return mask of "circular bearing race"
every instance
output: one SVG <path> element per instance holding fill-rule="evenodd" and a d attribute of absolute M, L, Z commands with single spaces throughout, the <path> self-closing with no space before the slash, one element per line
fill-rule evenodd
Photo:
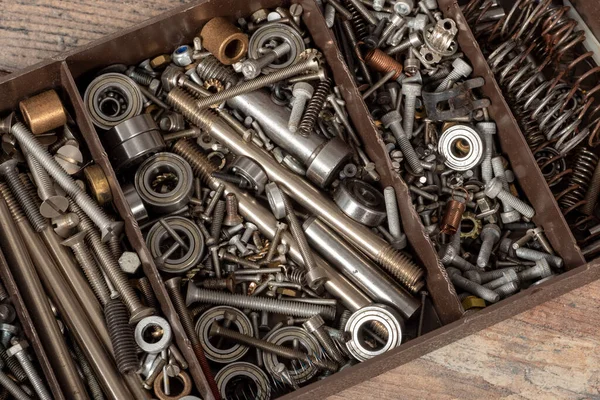
<path fill-rule="evenodd" d="M 205 246 L 203 236 L 200 230 L 194 222 L 186 218 L 178 216 L 171 216 L 161 220 L 172 229 L 185 244 L 185 248 L 174 238 L 170 234 L 160 221 L 153 225 L 146 237 L 146 243 L 159 270 L 175 274 L 183 273 L 196 266 L 202 258 Z"/>
<path fill-rule="evenodd" d="M 189 375 L 184 371 L 180 371 L 176 376 L 170 379 L 177 379 L 181 384 L 182 389 L 179 393 L 172 395 L 168 395 L 164 392 L 163 377 L 164 371 L 158 375 L 154 381 L 154 392 L 156 396 L 160 400 L 181 400 L 187 397 L 191 392 L 193 388 L 193 384 L 191 379 Z"/>
<path fill-rule="evenodd" d="M 236 308 L 228 306 L 216 306 L 203 313 L 196 322 L 195 331 L 198 336 L 207 358 L 212 361 L 220 363 L 231 363 L 240 359 L 248 352 L 249 348 L 245 345 L 235 344 L 229 348 L 221 349 L 215 346 L 210 340 L 209 331 L 214 322 L 221 324 L 225 318 L 225 312 L 233 314 L 235 318 L 230 329 L 236 329 L 241 333 L 250 336 L 254 336 L 254 330 L 251 322 L 245 314 Z"/>
<path fill-rule="evenodd" d="M 350 338 L 346 343 L 347 349 L 354 358 L 362 362 L 384 353 L 400 345 L 402 340 L 402 332 L 403 330 L 401 317 L 389 306 L 377 304 L 373 304 L 362 308 L 352 314 L 346 324 L 345 331 Z M 380 348 L 376 349 L 369 348 L 365 342 L 363 336 L 362 328 L 367 324 L 375 320 L 385 327 L 388 333 L 387 343 Z"/>
<path fill-rule="evenodd" d="M 386 216 L 384 197 L 381 192 L 372 186 L 358 179 L 346 179 L 337 189 L 334 194 L 334 201 L 345 214 L 354 220 L 367 226 L 375 227 L 380 225 L 385 220 Z"/>
<path fill-rule="evenodd" d="M 179 210 L 188 204 L 191 198 L 193 190 L 193 172 L 188 162 L 181 157 L 173 153 L 159 153 L 148 159 L 141 165 L 136 172 L 134 181 L 136 189 L 146 206 L 149 210 L 159 214 L 164 214 L 174 212 Z M 165 190 L 157 191 L 155 186 L 162 182 L 176 181 L 172 188 L 167 185 Z"/>
<path fill-rule="evenodd" d="M 273 182 L 266 185 L 266 195 L 272 212 L 275 217 L 279 220 L 285 218 L 287 214 L 285 204 L 284 195 L 283 191 L 279 188 L 275 182 Z"/>
<path fill-rule="evenodd" d="M 257 366 L 247 362 L 235 362 L 224 367 L 215 377 L 216 382 L 220 393 L 223 399 L 229 399 L 238 398 L 238 392 L 234 391 L 228 391 L 228 385 L 232 384 L 236 387 L 242 383 L 242 380 L 251 380 L 256 387 L 250 390 L 254 399 L 271 399 L 271 386 L 268 376 Z M 244 395 L 247 393 L 244 391 Z"/>
<path fill-rule="evenodd" d="M 466 171 L 472 169 L 481 163 L 484 153 L 483 143 L 480 134 L 474 129 L 467 125 L 454 125 L 444 131 L 439 140 L 438 147 L 439 153 L 444 157 L 446 166 L 456 171 Z"/>
<path fill-rule="evenodd" d="M 130 78 L 125 75 L 114 72 L 110 72 L 101 75 L 94 79 L 88 86 L 84 95 L 84 102 L 93 122 L 97 127 L 107 130 L 135 116 L 140 115 L 144 103 L 142 94 L 136 83 Z"/>
<path fill-rule="evenodd" d="M 171 327 L 167 320 L 158 316 L 149 316 L 140 320 L 136 326 L 134 334 L 135 340 L 138 346 L 146 353 L 155 354 L 167 349 L 170 345 L 172 341 L 172 332 Z M 147 338 L 151 336 L 152 342 Z M 158 340 L 154 340 L 157 338 L 153 335 L 157 335 Z M 152 330 L 151 333 L 147 331 Z"/>
<path fill-rule="evenodd" d="M 252 187 L 257 193 L 258 196 L 263 192 L 268 181 L 268 177 L 263 168 L 257 162 L 250 158 L 245 156 L 239 156 L 234 162 L 230 170 L 236 175 L 240 176 L 249 182 Z"/>
<path fill-rule="evenodd" d="M 302 36 L 292 27 L 282 23 L 273 23 L 262 27 L 256 30 L 252 35 L 249 42 L 248 57 L 252 59 L 258 59 L 263 55 L 259 50 L 266 47 L 272 49 L 284 43 L 289 44 L 291 49 L 289 52 L 262 69 L 263 72 L 267 74 L 292 65 L 306 48 Z"/>

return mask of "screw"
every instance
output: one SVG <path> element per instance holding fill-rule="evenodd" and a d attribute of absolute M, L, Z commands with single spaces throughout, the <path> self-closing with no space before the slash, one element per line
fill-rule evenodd
<path fill-rule="evenodd" d="M 399 28 L 406 23 L 405 19 L 399 15 L 394 15 L 388 20 L 388 24 L 383 31 L 378 42 L 379 46 L 383 45 L 390 35 Z"/>
<path fill-rule="evenodd" d="M 371 25 L 377 25 L 378 21 L 376 17 L 372 14 L 360 0 L 347 0 L 366 21 L 367 22 Z"/>
<path fill-rule="evenodd" d="M 42 201 L 40 208 L 40 214 L 47 218 L 52 218 L 57 217 L 67 210 L 68 206 L 68 200 L 63 196 L 57 195 L 52 181 L 46 170 L 42 168 L 38 161 L 30 155 L 26 154 L 27 162 L 33 179 L 38 189 L 38 195 Z"/>
<path fill-rule="evenodd" d="M 99 206 L 87 194 L 61 167 L 48 152 L 46 148 L 41 145 L 25 125 L 19 122 L 12 126 L 11 132 L 30 155 L 39 161 L 49 174 L 80 207 L 101 231 L 101 240 L 106 241 L 115 234 L 118 237 L 123 227 L 123 222 L 112 221 Z M 23 207 L 27 213 L 27 208 Z"/>
<path fill-rule="evenodd" d="M 455 82 L 461 78 L 469 76 L 473 70 L 471 66 L 461 58 L 458 58 L 453 61 L 452 65 L 453 69 L 444 79 L 439 85 L 435 91 L 437 92 L 441 92 L 449 88 L 450 82 Z"/>
<path fill-rule="evenodd" d="M 203 97 L 213 95 L 210 91 L 190 80 L 188 76 L 179 68 L 173 65 L 169 65 L 163 72 L 161 76 L 161 80 L 163 89 L 168 92 L 177 87 L 182 87 L 190 92 Z"/>
<path fill-rule="evenodd" d="M 528 229 L 530 230 L 527 230 L 525 235 L 512 243 L 511 247 L 515 250 L 524 246 L 532 240 L 534 236 L 533 229 Z"/>
<path fill-rule="evenodd" d="M 4 362 L 13 376 L 20 382 L 24 382 L 27 380 L 27 376 L 25 372 L 17 360 L 17 359 L 8 356 L 6 352 L 6 347 L 4 344 L 0 344 L 0 363 Z M 6 342 L 6 343 L 10 343 L 10 337 Z"/>
<path fill-rule="evenodd" d="M 310 99 L 313 96 L 314 90 L 313 86 L 311 84 L 304 82 L 297 82 L 293 87 L 293 91 L 292 110 L 289 119 L 288 124 L 288 128 L 292 133 L 296 132 L 301 121 L 302 116 L 305 110 L 306 104 Z M 301 133 L 305 133 L 302 130 Z"/>
<path fill-rule="evenodd" d="M 134 332 L 128 320 L 128 310 L 121 300 L 117 299 L 110 299 L 105 304 L 104 312 L 107 327 L 113 348 L 117 367 L 120 373 L 125 374 L 135 371 L 138 367 L 137 347 L 134 336 Z"/>
<path fill-rule="evenodd" d="M 276 229 L 274 236 L 269 246 L 269 250 L 268 251 L 265 259 L 267 263 L 270 263 L 273 259 L 277 248 L 281 241 L 282 236 L 284 232 L 287 228 L 286 224 L 281 222 L 277 222 Z"/>
<path fill-rule="evenodd" d="M 535 214 L 535 210 L 529 205 L 520 199 L 511 194 L 509 191 L 504 190 L 502 186 L 502 182 L 496 177 L 491 180 L 486 186 L 485 191 L 485 195 L 493 199 L 497 197 L 502 201 L 503 205 L 507 205 L 511 207 L 518 212 L 527 218 L 531 219 Z"/>
<path fill-rule="evenodd" d="M 484 156 L 481 165 L 481 175 L 482 179 L 485 184 L 489 183 L 494 176 L 493 172 L 492 163 L 493 150 L 494 136 L 497 130 L 495 122 L 479 122 L 476 126 L 479 131 L 482 135 L 484 140 Z"/>
<path fill-rule="evenodd" d="M 518 273 L 519 279 L 525 281 L 529 280 L 542 279 L 552 275 L 552 271 L 549 264 L 547 260 L 541 259 L 536 261 L 536 266 L 532 267 Z"/>
<path fill-rule="evenodd" d="M 333 319 L 335 315 L 335 309 L 331 307 L 282 300 L 278 300 L 267 298 L 224 293 L 197 288 L 194 284 L 189 284 L 186 299 L 186 304 L 189 305 L 195 302 L 200 302 L 210 304 L 228 305 L 239 308 L 260 311 L 265 310 L 272 313 L 301 317 L 310 317 L 314 315 L 319 314 L 328 319 Z"/>
<path fill-rule="evenodd" d="M 406 246 L 406 235 L 403 234 L 401 230 L 401 225 L 396 195 L 395 191 L 393 187 L 389 186 L 384 189 L 384 195 L 388 225 L 389 232 L 392 236 L 395 241 L 400 242 L 397 244 L 398 248 L 402 248 Z"/>
<path fill-rule="evenodd" d="M 206 208 L 206 209 L 202 215 L 203 218 L 208 219 L 209 219 L 212 214 L 217 203 L 221 197 L 224 192 L 225 188 L 225 186 L 221 183 L 220 183 L 216 190 L 214 195 L 210 200 Z"/>
<path fill-rule="evenodd" d="M 0 385 L 4 388 L 17 400 L 32 400 L 32 398 L 28 395 L 8 376 L 2 371 L 0 371 Z M 4 367 L 4 363 L 0 363 L 0 366 Z"/>
<path fill-rule="evenodd" d="M 444 246 L 438 254 L 441 261 L 443 265 L 455 267 L 464 272 L 477 269 L 476 267 L 465 259 L 459 256 L 454 248 L 449 245 Z"/>
<path fill-rule="evenodd" d="M 13 346 L 7 349 L 7 355 L 10 357 L 14 356 L 18 360 L 29 379 L 29 381 L 38 397 L 42 400 L 51 400 L 52 397 L 39 374 L 36 370 L 32 362 L 29 358 L 25 350 L 30 345 L 25 341 L 19 341 L 16 337 L 11 339 L 11 343 Z"/>
<path fill-rule="evenodd" d="M 298 350 L 292 349 L 269 342 L 265 340 L 259 339 L 222 327 L 217 323 L 212 323 L 209 334 L 212 336 L 222 336 L 246 345 L 258 348 L 266 352 L 275 354 L 278 356 L 289 359 L 303 361 L 310 365 L 314 365 L 321 369 L 328 370 L 335 372 L 338 368 L 336 363 L 328 360 L 320 360 L 315 356 L 306 354 Z"/>
<path fill-rule="evenodd" d="M 487 266 L 493 248 L 500 238 L 501 234 L 501 230 L 497 225 L 493 224 L 486 224 L 482 230 L 480 235 L 482 242 L 479 253 L 477 259 L 477 266 L 483 269 Z"/>
<path fill-rule="evenodd" d="M 288 42 L 284 42 L 273 49 L 271 49 L 267 52 L 257 59 L 247 59 L 241 63 L 241 71 L 246 79 L 253 79 L 259 76 L 262 69 L 281 57 L 291 51 L 291 47 Z"/>
<path fill-rule="evenodd" d="M 95 400 L 102 400 L 105 398 L 101 387 L 89 362 L 85 356 L 83 352 L 74 340 L 72 344 L 72 353 L 78 364 L 84 377 L 91 395 L 91 398 Z"/>
<path fill-rule="evenodd" d="M 305 61 L 301 61 L 293 65 L 255 79 L 250 80 L 229 88 L 217 93 L 196 101 L 195 105 L 197 109 L 205 109 L 215 104 L 219 104 L 234 97 L 260 89 L 268 85 L 279 82 L 296 75 L 306 72 L 316 72 L 319 68 L 319 63 L 314 56 Z"/>
<path fill-rule="evenodd" d="M 414 6 L 413 0 L 397 0 L 394 5 L 394 10 L 397 14 L 404 15 L 408 15 L 411 13 Z"/>
<path fill-rule="evenodd" d="M 401 92 L 405 97 L 403 120 L 403 128 L 409 140 L 412 136 L 415 116 L 416 108 L 416 103 L 417 97 L 421 95 L 422 87 L 420 84 L 412 83 L 406 83 L 402 85 Z"/>
<path fill-rule="evenodd" d="M 546 238 L 543 233 L 543 228 L 539 227 L 532 229 L 532 234 L 534 239 L 537 240 L 545 252 L 554 255 L 554 251 L 553 251 L 552 247 Z"/>
<path fill-rule="evenodd" d="M 545 259 L 552 267 L 557 268 L 562 268 L 564 263 L 562 258 L 550 254 L 527 248 L 520 248 L 515 250 L 515 255 L 520 258 L 525 260 L 534 261 Z"/>
<path fill-rule="evenodd" d="M 410 33 L 407 39 L 401 42 L 397 45 L 389 48 L 385 51 L 389 55 L 393 55 L 404 52 L 411 47 L 418 48 L 423 44 L 422 37 L 420 33 L 415 31 Z"/>
<path fill-rule="evenodd" d="M 238 204 L 237 197 L 232 193 L 228 193 L 226 196 L 226 215 L 223 221 L 223 225 L 228 226 L 235 226 L 243 223 L 243 219 L 238 212 Z"/>
<path fill-rule="evenodd" d="M 489 289 L 467 279 L 462 276 L 461 275 L 459 270 L 451 267 L 447 268 L 447 272 L 453 284 L 457 287 L 468 292 L 477 296 L 491 303 L 494 303 L 500 300 L 500 295 Z"/>
<path fill-rule="evenodd" d="M 255 339 L 260 339 L 259 322 L 260 314 L 254 311 L 249 314 L 250 319 L 252 323 L 254 334 Z M 256 350 L 256 355 L 257 365 L 262 368 L 263 364 L 262 355 L 262 351 L 258 348 Z"/>
<path fill-rule="evenodd" d="M 508 183 L 506 178 L 504 166 L 502 157 L 494 157 L 491 161 L 495 177 L 502 183 L 502 187 L 506 192 L 510 192 Z M 501 215 L 502 222 L 506 224 L 519 221 L 520 217 L 519 212 L 515 210 L 510 204 L 506 204 L 505 205 L 503 201 L 503 207 L 504 211 Z"/>
<path fill-rule="evenodd" d="M 94 293 L 104 307 L 109 302 L 110 294 L 106 282 L 91 253 L 85 242 L 86 232 L 80 232 L 60 243 L 64 246 L 71 248 L 78 262 Z"/>
<path fill-rule="evenodd" d="M 213 241 L 209 245 L 213 244 L 214 242 L 218 242 L 220 237 L 223 223 L 225 217 L 226 209 L 226 201 L 219 200 L 216 205 L 213 213 L 212 220 L 210 227 L 210 237 Z M 204 225 L 200 223 L 199 225 Z"/>
<path fill-rule="evenodd" d="M 249 222 L 246 222 L 244 226 L 245 226 L 245 229 L 240 239 L 243 243 L 248 244 L 254 232 L 258 231 L 258 227 L 254 224 Z"/>
<path fill-rule="evenodd" d="M 331 338 L 325 329 L 325 323 L 322 317 L 318 315 L 315 315 L 302 324 L 304 329 L 313 335 L 319 342 L 327 354 L 336 362 L 340 365 L 343 365 L 346 361 L 344 357 L 338 350 L 333 342 Z"/>
<path fill-rule="evenodd" d="M 520 288 L 519 283 L 516 281 L 511 281 L 493 290 L 497 293 L 503 298 L 509 297 L 511 295 L 517 292 Z"/>
<path fill-rule="evenodd" d="M 505 268 L 489 271 L 483 271 L 485 272 L 473 270 L 465 271 L 463 274 L 466 278 L 476 283 L 480 284 L 484 284 L 493 280 L 500 278 L 506 271 L 510 270 L 514 270 L 516 268 Z"/>
<path fill-rule="evenodd" d="M 220 259 L 223 259 L 227 261 L 236 263 L 250 269 L 261 269 L 260 265 L 256 263 L 234 255 L 227 252 L 225 248 L 221 248 L 218 253 Z"/>
<path fill-rule="evenodd" d="M 417 175 L 422 175 L 424 170 L 420 162 L 419 158 L 410 142 L 410 135 L 408 135 L 406 130 L 401 126 L 402 117 L 398 111 L 391 111 L 383 116 L 381 119 L 382 124 L 387 128 L 391 130 L 399 145 L 403 154 L 413 173 Z M 403 86 L 407 86 L 408 84 Z"/>
<path fill-rule="evenodd" d="M 517 281 L 519 279 L 517 274 L 514 270 L 510 269 L 504 272 L 503 272 L 502 276 L 483 285 L 485 287 L 493 290 L 505 284 L 510 282 Z"/>

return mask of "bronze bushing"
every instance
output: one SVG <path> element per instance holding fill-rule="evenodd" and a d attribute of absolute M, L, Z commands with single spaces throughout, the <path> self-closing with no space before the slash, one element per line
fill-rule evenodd
<path fill-rule="evenodd" d="M 191 379 L 188 374 L 181 370 L 178 375 L 174 378 L 180 381 L 183 387 L 180 393 L 173 395 L 167 395 L 164 393 L 163 380 L 163 372 L 160 373 L 155 380 L 153 385 L 154 387 L 154 393 L 159 400 L 177 400 L 181 398 L 190 394 L 192 390 L 192 383 Z"/>
<path fill-rule="evenodd" d="M 221 17 L 216 17 L 207 22 L 202 29 L 199 36 L 201 37 L 203 46 L 217 58 L 222 63 L 226 65 L 230 65 L 239 61 L 246 55 L 248 48 L 248 36 L 239 30 L 239 29 L 226 19 Z"/>
<path fill-rule="evenodd" d="M 102 169 L 99 165 L 94 164 L 89 166 L 84 169 L 84 174 L 92 195 L 99 205 L 102 206 L 112 201 L 112 194 L 108 180 Z"/>
<path fill-rule="evenodd" d="M 66 124 L 67 119 L 66 114 L 61 101 L 55 90 L 49 90 L 39 94 L 28 99 L 24 100 L 19 103 L 20 110 L 24 118 L 26 123 L 30 128 L 33 134 L 42 134 L 62 126 Z"/>

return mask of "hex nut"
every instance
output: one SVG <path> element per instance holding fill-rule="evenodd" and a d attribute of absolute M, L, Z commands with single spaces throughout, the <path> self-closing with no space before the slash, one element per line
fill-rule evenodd
<path fill-rule="evenodd" d="M 26 341 L 18 341 L 18 342 L 6 350 L 7 357 L 11 357 L 17 353 L 23 351 L 30 346 L 29 345 Z"/>
<path fill-rule="evenodd" d="M 167 54 L 163 54 L 153 58 L 150 62 L 150 66 L 154 69 L 160 69 L 165 67 L 171 63 L 171 56 Z"/>
<path fill-rule="evenodd" d="M 118 263 L 123 272 L 130 274 L 135 274 L 138 270 L 141 265 L 141 260 L 136 252 L 124 251 L 118 260 Z"/>
<path fill-rule="evenodd" d="M 182 45 L 175 50 L 171 56 L 173 63 L 180 67 L 184 67 L 189 65 L 193 63 L 193 48 L 187 45 Z"/>

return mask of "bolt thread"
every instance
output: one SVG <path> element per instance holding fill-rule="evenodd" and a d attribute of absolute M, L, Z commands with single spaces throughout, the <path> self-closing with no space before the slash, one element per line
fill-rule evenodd
<path fill-rule="evenodd" d="M 11 215 L 16 224 L 26 219 L 26 217 L 21 207 L 13 194 L 6 183 L 0 183 L 0 194 L 4 199 L 9 209 Z"/>
<path fill-rule="evenodd" d="M 335 308 L 319 305 L 259 297 L 254 297 L 236 294 L 230 294 L 197 288 L 193 293 L 192 298 L 188 299 L 188 303 L 198 302 L 212 304 L 227 305 L 243 309 L 248 309 L 256 311 L 267 311 L 273 313 L 287 315 L 297 317 L 310 317 L 316 314 L 320 314 L 323 318 L 331 320 L 335 318 Z"/>
<path fill-rule="evenodd" d="M 437 81 L 437 80 L 445 78 L 450 72 L 450 70 L 445 66 L 441 66 L 435 73 L 429 76 L 423 78 L 424 83 L 428 83 Z"/>
<path fill-rule="evenodd" d="M 489 134 L 484 134 L 483 136 L 485 149 L 484 151 L 484 155 L 481 166 L 481 174 L 483 182 L 486 184 L 493 179 L 494 175 L 493 172 L 492 161 L 491 163 L 493 152 L 493 136 Z"/>
<path fill-rule="evenodd" d="M 491 159 L 492 169 L 495 177 L 501 181 L 503 189 L 508 192 L 510 190 L 508 182 L 506 178 L 504 166 L 501 157 L 495 157 Z M 509 212 L 515 210 L 511 205 L 503 203 L 504 212 Z"/>
<path fill-rule="evenodd" d="M 14 198 L 18 203 L 22 211 L 24 211 L 27 218 L 36 232 L 40 232 L 48 227 L 48 220 L 40 214 L 39 207 L 32 194 L 22 182 L 17 171 L 14 167 L 6 168 L 4 170 L 4 177 L 11 191 L 3 190 L 3 195 L 8 205 L 9 202 L 8 197 L 13 197 L 13 207 L 11 209 L 11 214 L 16 222 L 21 220 L 22 213 L 16 213 L 17 206 L 14 202 Z"/>
<path fill-rule="evenodd" d="M 387 50 L 386 53 L 391 56 L 392 55 L 396 54 L 401 53 L 408 49 L 412 46 L 412 42 L 409 37 L 409 39 L 406 39 L 402 42 L 396 46 L 393 47 Z"/>
<path fill-rule="evenodd" d="M 86 240 L 89 245 L 96 256 L 102 269 L 121 296 L 122 301 L 124 302 L 132 316 L 144 308 L 125 274 L 121 269 L 106 244 L 101 239 L 99 233 L 88 216 L 82 209 L 73 199 L 69 198 L 69 205 L 70 211 L 76 214 L 79 218 L 79 229 L 87 233 Z"/>
<path fill-rule="evenodd" d="M 352 317 L 352 312 L 349 310 L 344 310 L 340 316 L 338 324 L 338 329 L 344 332 L 347 321 L 350 319 L 351 315 Z"/>
<path fill-rule="evenodd" d="M 203 183 L 209 185 L 213 179 L 211 175 L 216 169 L 208 160 L 203 153 L 200 147 L 196 143 L 189 140 L 179 140 L 174 145 L 172 149 L 174 153 L 185 159 L 190 165 L 195 175 L 201 179 Z M 184 92 L 179 92 L 174 94 L 177 95 L 186 96 L 190 99 L 192 98 Z M 169 97 L 173 96 L 174 92 L 178 92 L 176 88 L 170 92 Z M 184 114 L 189 120 L 189 115 Z"/>
<path fill-rule="evenodd" d="M 389 186 L 383 190 L 384 195 L 385 205 L 388 223 L 389 232 L 394 238 L 398 238 L 402 235 L 400 218 L 396 195 L 394 188 Z"/>
<path fill-rule="evenodd" d="M 299 126 L 299 132 L 304 135 L 307 136 L 314 130 L 318 117 L 324 106 L 331 87 L 333 82 L 331 78 L 327 78 L 323 81 L 320 81 L 317 85 L 313 95 L 309 101 Z"/>
<path fill-rule="evenodd" d="M 67 174 L 48 152 L 46 148 L 37 141 L 27 127 L 19 122 L 11 126 L 11 132 L 28 153 L 39 161 L 40 164 L 46 169 L 48 173 L 65 191 L 70 196 L 74 199 L 81 208 L 100 229 L 111 231 L 112 222 L 101 208 L 77 184 L 72 177 Z"/>
<path fill-rule="evenodd" d="M 131 68 L 133 69 L 128 70 L 126 74 L 129 77 L 137 83 L 141 85 L 148 86 L 149 86 L 152 81 L 154 78 L 148 74 L 145 73 L 135 68 Z"/>
<path fill-rule="evenodd" d="M 284 68 L 272 73 L 247 81 L 215 94 L 195 101 L 195 107 L 198 109 L 205 109 L 214 104 L 219 104 L 234 97 L 257 90 L 268 85 L 279 82 L 296 75 L 309 71 L 315 72 L 318 68 L 318 63 L 314 58 L 305 61 L 301 61 L 289 67 Z M 167 98 L 167 102 L 170 96 L 170 94 Z"/>
<path fill-rule="evenodd" d="M 405 95 L 405 99 L 403 117 L 403 128 L 405 133 L 408 138 L 411 138 L 412 136 L 414 125 L 414 121 L 416 109 L 416 95 L 412 94 Z"/>
<path fill-rule="evenodd" d="M 55 195 L 56 194 L 53 183 L 50 177 L 47 172 L 35 158 L 28 154 L 26 156 L 28 165 L 34 181 L 37 187 L 37 192 L 42 200 L 45 200 Z"/>
<path fill-rule="evenodd" d="M 227 283 L 227 278 L 210 278 L 203 280 L 200 284 L 204 289 L 215 290 L 220 290 L 227 289 L 228 284 Z"/>
<path fill-rule="evenodd" d="M 418 174 L 422 174 L 424 169 L 420 162 L 420 160 L 414 148 L 410 142 L 409 135 L 397 137 L 397 140 L 405 159 L 409 165 L 413 173 Z"/>
<path fill-rule="evenodd" d="M 298 218 L 295 213 L 290 200 L 286 194 L 282 193 L 282 196 L 285 208 L 287 221 L 288 221 L 290 231 L 294 239 L 297 243 L 304 262 L 304 266 L 307 272 L 314 271 L 317 267 L 314 257 Z"/>
<path fill-rule="evenodd" d="M 283 233 L 285 230 L 283 227 L 279 226 L 277 228 L 274 236 L 269 247 L 266 257 L 266 261 L 269 262 L 273 259 L 277 250 L 278 245 L 280 244 Z"/>
<path fill-rule="evenodd" d="M 148 278 L 144 276 L 137 280 L 137 289 L 141 292 L 143 299 L 148 306 L 152 308 L 157 309 L 159 305 L 156 298 Z"/>
<path fill-rule="evenodd" d="M 196 68 L 196 71 L 200 78 L 205 81 L 211 79 L 216 79 L 221 81 L 224 83 L 230 83 L 234 84 L 238 82 L 238 78 L 232 67 L 222 64 L 212 54 L 200 61 Z"/>
<path fill-rule="evenodd" d="M 336 363 L 329 360 L 321 360 L 314 356 L 289 348 L 272 343 L 265 340 L 259 339 L 222 327 L 215 323 L 211 329 L 211 334 L 214 334 L 237 341 L 246 345 L 258 348 L 266 352 L 272 353 L 284 358 L 301 360 L 309 364 L 314 365 L 322 369 L 333 371 L 337 371 L 338 367 Z"/>
<path fill-rule="evenodd" d="M 132 327 L 129 323 L 129 316 L 127 308 L 120 299 L 111 299 L 105 304 L 104 312 L 107 326 L 114 351 L 114 355 L 119 372 L 125 374 L 135 371 L 138 367 L 137 348 Z"/>
<path fill-rule="evenodd" d="M 541 259 L 545 259 L 550 265 L 557 268 L 561 268 L 563 264 L 563 260 L 559 257 L 554 255 L 527 248 L 520 248 L 515 250 L 516 256 L 522 259 L 532 261 L 537 261 Z"/>
<path fill-rule="evenodd" d="M 377 262 L 390 274 L 398 281 L 407 287 L 411 291 L 415 293 L 422 289 L 424 285 L 423 277 L 424 271 L 420 268 L 399 251 L 388 245 L 381 250 L 377 256 Z"/>
<path fill-rule="evenodd" d="M 437 92 L 441 92 L 447 89 L 448 89 L 449 86 L 451 82 L 456 82 L 457 80 L 461 78 L 462 74 L 454 68 L 443 80 L 438 86 L 435 91 Z"/>
<path fill-rule="evenodd" d="M 238 204 L 237 197 L 232 193 L 228 193 L 225 198 L 226 202 L 226 219 L 230 219 L 238 217 Z"/>
<path fill-rule="evenodd" d="M 88 386 L 88 388 L 92 398 L 95 400 L 104 400 L 105 398 L 104 394 L 92 368 L 90 364 L 77 343 L 73 341 L 73 353 L 79 365 Z"/>
<path fill-rule="evenodd" d="M 304 97 L 295 97 L 292 103 L 292 108 L 288 122 L 288 128 L 293 134 L 297 131 L 308 100 Z"/>
<path fill-rule="evenodd" d="M 34 366 L 32 362 L 25 351 L 20 351 L 14 354 L 17 359 L 28 377 L 29 381 L 40 400 L 52 400 L 53 398 L 45 384 L 43 380 Z"/>
<path fill-rule="evenodd" d="M 181 284 L 181 278 L 177 277 L 169 280 L 165 283 L 166 290 L 180 319 L 182 326 L 187 337 L 190 341 L 191 345 L 212 392 L 216 399 L 220 399 L 221 397 L 211 369 L 200 342 L 198 336 L 195 331 L 193 321 L 180 290 Z"/>
<path fill-rule="evenodd" d="M 6 352 L 6 348 L 0 344 L 0 359 L 5 363 L 12 375 L 16 378 L 18 382 L 24 382 L 27 380 L 27 376 L 21 365 L 19 364 L 18 360 L 13 357 L 9 357 Z"/>
<path fill-rule="evenodd" d="M 13 382 L 11 378 L 7 376 L 4 372 L 0 371 L 0 385 L 6 389 L 14 398 L 16 400 L 34 400 L 29 396 L 14 382 Z"/>
<path fill-rule="evenodd" d="M 518 283 L 514 281 L 505 284 L 493 290 L 499 294 L 501 298 L 505 298 L 510 296 L 517 292 L 520 288 Z"/>
<path fill-rule="evenodd" d="M 94 293 L 102 305 L 105 306 L 110 300 L 110 292 L 103 275 L 95 261 L 89 249 L 84 242 L 74 244 L 71 248 L 80 266 Z"/>
<path fill-rule="evenodd" d="M 334 361 L 340 365 L 343 365 L 346 361 L 344 357 L 335 345 L 333 341 L 327 332 L 322 328 L 321 328 L 311 333 L 317 338 L 317 339 L 325 351 Z"/>
<path fill-rule="evenodd" d="M 491 303 L 495 303 L 500 299 L 500 295 L 492 290 L 482 286 L 463 277 L 457 273 L 451 275 L 451 280 L 454 285 L 459 288 L 477 296 Z"/>
<path fill-rule="evenodd" d="M 119 259 L 122 254 L 121 242 L 119 237 L 115 235 L 110 238 L 107 243 L 108 246 L 115 259 Z"/>
<path fill-rule="evenodd" d="M 216 205 L 212 217 L 212 222 L 210 228 L 210 233 L 211 237 L 218 241 L 221 235 L 221 232 L 226 210 L 226 201 L 219 200 Z M 237 212 L 237 202 L 236 204 L 236 214 Z"/>
<path fill-rule="evenodd" d="M 489 261 L 494 243 L 493 237 L 487 237 L 483 239 L 477 259 L 477 265 L 481 268 L 485 268 Z"/>
<path fill-rule="evenodd" d="M 501 190 L 497 197 L 502 201 L 502 203 L 511 207 L 516 210 L 524 216 L 530 219 L 535 215 L 535 211 L 532 207 L 513 195 L 509 192 Z"/>

